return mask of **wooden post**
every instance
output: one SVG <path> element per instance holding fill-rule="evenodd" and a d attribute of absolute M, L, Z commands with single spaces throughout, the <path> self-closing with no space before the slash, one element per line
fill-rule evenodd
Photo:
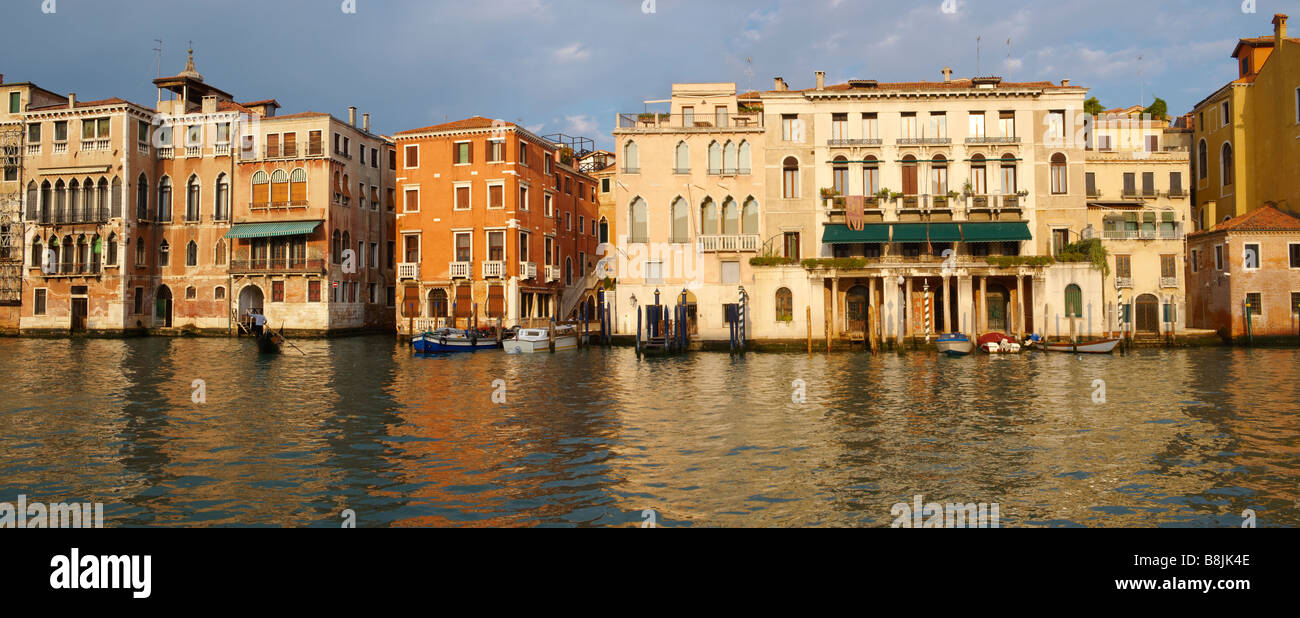
<path fill-rule="evenodd" d="M 832 350 L 832 341 L 831 337 L 832 327 L 831 323 L 832 317 L 831 308 L 827 307 L 824 314 L 826 350 L 829 354 Z M 832 305 L 834 301 L 832 297 Z"/>
<path fill-rule="evenodd" d="M 808 354 L 811 356 L 812 352 L 812 336 L 811 313 L 811 309 L 810 305 L 806 305 L 807 347 Z"/>
<path fill-rule="evenodd" d="M 555 334 L 556 322 L 553 316 L 549 321 L 548 336 L 548 347 L 550 352 L 555 352 Z"/>

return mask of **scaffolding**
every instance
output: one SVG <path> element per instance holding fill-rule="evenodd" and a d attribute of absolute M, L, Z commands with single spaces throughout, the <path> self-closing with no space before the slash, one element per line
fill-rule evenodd
<path fill-rule="evenodd" d="M 0 306 L 19 306 L 22 298 L 22 277 L 24 230 L 22 213 L 24 132 L 22 123 L 0 125 Z"/>
<path fill-rule="evenodd" d="M 553 133 L 542 137 L 547 141 L 557 146 L 560 150 L 560 163 L 577 168 L 577 162 L 587 155 L 594 151 L 595 142 L 591 138 L 571 136 L 561 133 Z"/>

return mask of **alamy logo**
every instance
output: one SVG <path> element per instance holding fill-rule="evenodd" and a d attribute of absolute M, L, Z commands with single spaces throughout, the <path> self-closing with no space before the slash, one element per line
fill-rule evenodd
<path fill-rule="evenodd" d="M 913 504 L 899 502 L 893 505 L 890 512 L 895 518 L 890 527 L 899 528 L 1000 528 L 1000 505 L 996 503 L 989 504 L 983 503 L 925 503 L 923 495 L 914 495 Z"/>
<path fill-rule="evenodd" d="M 151 556 L 121 555 L 114 556 L 110 555 L 99 556 L 93 555 L 80 556 L 78 548 L 72 548 L 69 555 L 56 555 L 51 559 L 50 566 L 53 570 L 50 577 L 51 589 L 96 589 L 131 590 L 136 599 L 148 598 L 151 594 Z"/>
<path fill-rule="evenodd" d="M 28 504 L 26 495 L 19 495 L 16 504 L 5 502 L 0 503 L 0 528 L 103 528 L 103 503 L 43 503 L 35 502 Z"/>

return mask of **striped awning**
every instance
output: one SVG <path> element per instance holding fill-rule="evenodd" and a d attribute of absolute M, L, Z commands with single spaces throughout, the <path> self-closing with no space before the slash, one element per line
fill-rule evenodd
<path fill-rule="evenodd" d="M 296 221 L 234 224 L 225 237 L 233 239 L 240 239 L 261 238 L 310 234 L 323 223 L 322 219 L 311 221 Z"/>
<path fill-rule="evenodd" d="M 1003 221 L 1001 222 L 966 222 L 962 224 L 964 240 L 968 242 L 991 242 L 1014 241 L 1026 241 L 1032 239 L 1027 222 L 1019 221 Z"/>

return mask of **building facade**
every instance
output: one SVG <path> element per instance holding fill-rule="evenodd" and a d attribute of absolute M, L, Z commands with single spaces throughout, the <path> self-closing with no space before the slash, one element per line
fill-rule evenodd
<path fill-rule="evenodd" d="M 1193 138 L 1196 209 L 1194 215 L 1198 230 L 1206 230 L 1225 220 L 1269 204 L 1294 215 L 1300 214 L 1300 178 L 1292 172 L 1293 162 L 1300 159 L 1300 145 L 1296 129 L 1300 122 L 1300 84 L 1295 77 L 1300 74 L 1300 39 L 1287 37 L 1287 15 L 1279 14 L 1272 19 L 1274 31 L 1272 36 L 1240 39 L 1232 53 L 1238 67 L 1239 77 L 1199 102 L 1193 109 L 1195 130 Z"/>
<path fill-rule="evenodd" d="M 1214 330 L 1225 339 L 1239 342 L 1251 337 L 1300 336 L 1300 220 L 1270 205 L 1229 219 L 1211 229 L 1191 233 L 1188 238 L 1188 320 L 1191 326 Z"/>
<path fill-rule="evenodd" d="M 476 117 L 396 134 L 398 269 L 400 306 L 396 316 L 399 332 L 419 331 L 449 325 L 460 327 L 501 323 L 508 326 L 568 317 L 594 283 L 597 259 L 597 191 L 595 178 L 575 168 L 578 155 L 515 124 Z"/>

